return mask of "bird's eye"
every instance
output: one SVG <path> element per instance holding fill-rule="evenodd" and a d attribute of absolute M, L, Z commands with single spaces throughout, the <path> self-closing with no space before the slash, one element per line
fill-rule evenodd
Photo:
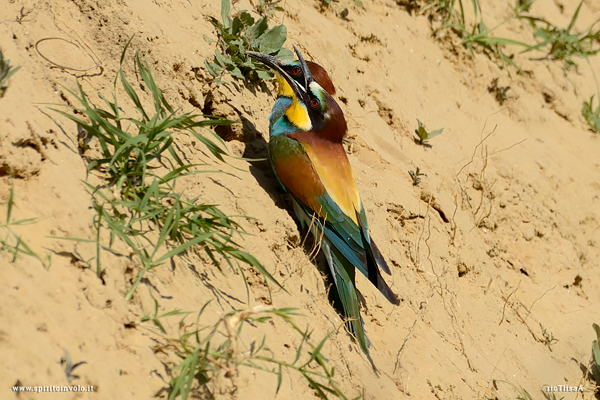
<path fill-rule="evenodd" d="M 318 99 L 312 99 L 311 104 L 312 107 L 314 108 L 318 108 L 319 104 L 319 103 Z"/>
<path fill-rule="evenodd" d="M 298 67 L 294 67 L 292 70 L 292 74 L 295 75 L 300 75 L 300 68 Z"/>

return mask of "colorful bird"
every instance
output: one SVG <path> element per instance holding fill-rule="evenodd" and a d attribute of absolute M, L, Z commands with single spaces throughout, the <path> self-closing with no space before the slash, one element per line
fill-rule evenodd
<path fill-rule="evenodd" d="M 298 50 L 294 47 L 299 60 L 300 72 L 297 65 L 263 54 L 248 51 L 249 55 L 261 61 L 276 72 L 279 85 L 278 96 L 270 117 L 269 159 L 279 183 L 292 195 L 295 211 L 303 226 L 310 226 L 316 239 L 322 238 L 321 245 L 329 266 L 343 314 L 347 319 L 347 326 L 372 364 L 368 349 L 369 343 L 364 331 L 355 285 L 355 268 L 359 269 L 383 294 L 393 304 L 399 304 L 398 299 L 381 276 L 379 269 L 391 274 L 387 264 L 369 234 L 366 214 L 360 198 L 351 167 L 341 142 L 347 131 L 347 126 L 342 110 L 329 93 L 318 83 Z"/>
<path fill-rule="evenodd" d="M 320 65 L 310 61 L 306 61 L 306 64 L 310 73 L 315 81 L 332 96 L 336 95 L 336 90 L 326 70 Z M 270 57 L 272 61 L 276 62 L 278 66 L 300 85 L 304 85 L 305 79 L 303 69 L 300 61 L 278 59 L 275 57 Z M 288 83 L 278 75 L 278 84 L 280 91 L 283 90 L 288 93 L 292 93 L 292 90 Z M 261 53 L 248 52 L 249 55 L 254 56 Z"/>
<path fill-rule="evenodd" d="M 305 76 L 300 61 L 286 60 L 279 59 L 269 55 L 248 51 L 247 54 L 264 62 L 261 58 L 266 57 L 272 63 L 278 67 L 273 69 L 275 69 L 278 86 L 278 94 L 276 102 L 269 118 L 271 122 L 279 120 L 285 113 L 285 112 L 291 105 L 294 94 L 293 90 L 289 83 L 277 71 L 280 69 L 285 72 L 296 82 L 303 86 L 305 82 Z M 316 63 L 308 61 L 306 64 L 314 80 L 330 94 L 335 96 L 336 90 L 327 72 L 323 67 Z"/>

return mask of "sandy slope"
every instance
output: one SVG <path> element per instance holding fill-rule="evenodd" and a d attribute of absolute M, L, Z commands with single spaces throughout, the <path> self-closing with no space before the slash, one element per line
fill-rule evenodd
<path fill-rule="evenodd" d="M 393 1 L 365 1 L 365 10 L 357 9 L 350 0 L 342 0 L 321 13 L 312 0 L 287 1 L 282 19 L 288 28 L 288 44 L 297 44 L 331 73 L 350 126 L 351 160 L 375 238 L 394 271 L 388 282 L 404 301 L 394 308 L 360 276 L 357 284 L 365 300 L 363 313 L 379 377 L 343 330 L 338 315 L 328 303 L 323 279 L 300 243 L 302 238 L 266 162 L 231 161 L 242 172 L 224 167 L 235 175 L 198 175 L 181 182 L 181 188 L 231 214 L 254 217 L 239 222 L 250 234 L 242 242 L 287 288 L 289 294 L 271 286 L 273 306 L 301 308 L 300 327 L 311 326 L 315 342 L 335 329 L 323 351 L 336 371 L 336 379 L 347 396 L 370 399 L 423 398 L 515 398 L 514 390 L 499 379 L 524 388 L 541 400 L 544 385 L 591 385 L 582 371 L 590 358 L 593 322 L 600 323 L 598 264 L 600 257 L 600 142 L 585 126 L 579 109 L 596 90 L 590 68 L 581 60 L 579 71 L 565 73 L 558 62 L 535 62 L 522 55 L 515 58 L 531 75 L 511 77 L 483 55 L 471 60 L 460 48 L 455 56 L 445 43 L 435 43 L 427 18 L 411 16 Z M 203 107 L 207 88 L 192 73 L 214 49 L 201 38 L 214 35 L 205 15 L 219 15 L 219 2 L 43 0 L 3 1 L 0 46 L 13 65 L 21 65 L 0 105 L 0 201 L 7 201 L 11 181 L 15 189 L 14 218 L 38 218 L 37 223 L 17 229 L 39 254 L 53 254 L 48 271 L 34 258 L 13 259 L 0 251 L 0 398 L 164 398 L 170 378 L 167 367 L 179 361 L 148 322 L 129 327 L 154 308 L 150 293 L 160 300 L 161 312 L 179 309 L 197 312 L 206 301 L 214 299 L 206 313 L 206 325 L 228 311 L 269 302 L 269 293 L 259 276 L 249 273 L 250 303 L 241 277 L 224 270 L 223 275 L 194 254 L 153 271 L 129 304 L 123 298 L 138 267 L 134 259 L 104 253 L 105 285 L 84 262 L 96 254 L 93 244 L 61 241 L 51 237 L 94 238 L 93 209 L 81 181 L 86 179 L 85 164 L 78 153 L 76 125 L 49 111 L 45 103 L 64 104 L 65 88 L 75 88 L 75 74 L 51 66 L 34 48 L 41 38 L 59 37 L 85 45 L 87 53 L 59 40 L 41 42 L 39 50 L 55 63 L 83 70 L 99 59 L 104 70 L 89 70 L 81 83 L 88 92 L 109 94 L 125 41 L 135 32 L 132 47 L 145 56 L 170 103 L 187 111 Z M 228 143 L 234 154 L 265 158 L 272 95 L 229 84 L 216 98 L 214 108 L 234 116 L 233 105 L 245 120 L 245 133 Z M 209 387 L 216 398 L 263 399 L 275 396 L 276 377 L 233 366 L 230 375 L 224 371 Z M 237 347 L 243 352 L 266 333 L 270 349 L 280 358 L 292 360 L 300 339 L 281 321 L 247 328 Z M 92 394 L 11 394 L 11 385 L 67 385 L 67 380 L 59 362 L 66 348 L 75 362 L 84 361 L 73 384 L 94 385 L 98 391 Z M 566 27 L 578 1 L 539 1 L 532 11 Z M 278 398 L 311 398 L 315 395 L 302 378 L 286 372 Z M 443 127 L 445 132 L 423 148 L 412 141 L 417 117 L 430 129 Z M 508 2 L 483 1 L 487 26 L 494 26 L 510 13 Z M 511 21 L 498 34 L 531 42 L 531 29 Z M 507 102 L 501 107 L 487 89 L 494 77 L 510 89 Z M 177 141 L 191 162 L 201 161 L 200 146 L 182 134 Z M 600 6 L 587 1 L 577 26 L 586 27 L 600 16 Z M 407 171 L 418 167 L 427 174 L 419 187 L 413 187 Z M 164 320 L 171 337 L 176 338 L 179 318 Z M 591 392 L 563 394 L 565 399 L 592 398 Z M 133 81 L 134 73 L 131 51 L 124 70 Z M 559 340 L 550 347 L 544 344 L 544 332 Z M 344 7 L 349 9 L 349 22 L 336 16 Z M 600 72 L 600 60 L 592 57 L 591 67 Z M 94 173 L 87 181 L 101 183 Z M 241 0 L 236 9 L 250 7 Z"/>

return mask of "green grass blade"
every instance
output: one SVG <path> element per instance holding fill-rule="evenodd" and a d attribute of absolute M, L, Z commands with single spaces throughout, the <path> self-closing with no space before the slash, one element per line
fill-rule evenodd
<path fill-rule="evenodd" d="M 584 0 L 581 0 L 574 14 L 566 31 L 567 31 L 568 34 L 574 26 L 578 17 L 580 10 L 584 2 Z"/>
<path fill-rule="evenodd" d="M 281 289 L 287 293 L 289 293 L 262 265 L 258 260 L 248 253 L 238 250 L 232 250 L 227 252 L 232 256 L 254 267 L 264 276 L 270 280 L 274 283 Z"/>
<path fill-rule="evenodd" d="M 135 35 L 136 34 L 132 34 L 132 35 L 129 39 L 124 47 L 123 51 L 122 51 L 119 63 L 119 66 L 122 66 L 126 52 L 129 46 Z"/>
<path fill-rule="evenodd" d="M 14 184 L 11 184 L 11 187 L 9 192 L 9 196 L 7 204 L 6 221 L 7 226 L 10 222 L 11 217 L 12 213 L 12 209 L 14 204 Z"/>
<path fill-rule="evenodd" d="M 148 117 L 143 107 L 137 94 L 133 88 L 129 83 L 126 78 L 122 69 L 120 69 L 119 74 L 121 78 L 121 82 L 126 92 L 130 98 L 134 103 L 136 107 L 143 115 L 144 121 L 148 121 Z"/>
<path fill-rule="evenodd" d="M 187 242 L 175 248 L 164 255 L 154 262 L 158 264 L 184 251 L 190 247 L 201 243 L 205 241 L 209 238 L 214 235 L 214 232 L 209 232 L 194 238 Z"/>

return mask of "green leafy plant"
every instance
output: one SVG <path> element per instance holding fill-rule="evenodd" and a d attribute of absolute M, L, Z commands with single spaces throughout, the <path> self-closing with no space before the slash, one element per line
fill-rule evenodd
<path fill-rule="evenodd" d="M 563 29 L 542 18 L 523 15 L 518 15 L 519 18 L 528 20 L 536 30 L 534 34 L 535 38 L 541 39 L 536 45 L 528 47 L 523 53 L 548 47 L 547 54 L 540 59 L 546 59 L 561 60 L 567 68 L 576 67 L 577 65 L 572 57 L 578 57 L 585 58 L 600 52 L 600 27 L 598 27 L 599 21 L 597 21 L 589 27 L 585 33 L 580 33 L 574 32 L 574 27 L 577 20 L 584 1 L 582 0 L 579 4 L 567 28 Z M 545 25 L 538 28 L 538 24 Z"/>
<path fill-rule="evenodd" d="M 23 219 L 12 221 L 12 212 L 14 205 L 14 185 L 11 185 L 7 202 L 6 217 L 5 222 L 0 222 L 0 251 L 5 251 L 12 255 L 12 262 L 16 261 L 19 255 L 23 255 L 35 258 L 47 269 L 50 268 L 51 258 L 49 253 L 44 261 L 18 234 L 13 231 L 13 227 L 35 223 L 38 219 L 32 218 Z"/>
<path fill-rule="evenodd" d="M 283 0 L 259 0 L 259 4 L 253 4 L 253 0 L 251 2 L 256 13 L 262 16 L 273 16 L 276 11 L 285 11 L 280 5 Z"/>
<path fill-rule="evenodd" d="M 73 364 L 69 353 L 65 348 L 65 354 L 63 358 L 61 358 L 60 362 L 64 370 L 69 383 L 74 379 L 78 379 L 79 376 L 72 373 L 77 368 L 82 365 L 87 364 L 87 362 L 83 361 Z"/>
<path fill-rule="evenodd" d="M 597 385 L 600 386 L 600 326 L 594 323 L 592 325 L 597 337 L 593 342 L 592 345 L 592 371 Z"/>
<path fill-rule="evenodd" d="M 556 344 L 559 340 L 555 338 L 552 332 L 550 332 L 540 324 L 540 325 L 542 332 L 543 340 L 542 338 L 542 343 L 545 345 L 552 351 L 552 345 Z"/>
<path fill-rule="evenodd" d="M 170 317 L 190 314 L 190 312 L 183 311 L 178 309 L 163 313 L 159 315 L 158 311 L 159 309 L 159 304 L 152 294 L 151 290 L 149 293 L 153 300 L 154 304 L 154 310 L 153 314 L 146 314 L 140 318 L 141 322 L 151 321 L 163 334 L 167 333 L 164 327 L 160 321 L 161 318 L 165 318 Z"/>
<path fill-rule="evenodd" d="M 131 249 L 141 264 L 141 268 L 126 295 L 128 301 L 147 272 L 163 264 L 172 258 L 194 248 L 201 249 L 218 269 L 223 259 L 236 272 L 244 273 L 239 267 L 239 262 L 255 267 L 264 277 L 281 286 L 253 256 L 241 250 L 233 238 L 244 233 L 238 224 L 213 205 L 199 203 L 200 198 L 186 199 L 176 190 L 176 179 L 187 175 L 210 172 L 206 170 L 194 170 L 198 165 L 184 164 L 173 145 L 175 132 L 184 132 L 194 137 L 207 148 L 214 158 L 223 163 L 226 152 L 223 141 L 208 127 L 233 123 L 216 117 L 179 113 L 171 107 L 156 84 L 147 64 L 136 53 L 135 62 L 143 82 L 152 97 L 154 108 L 152 113 L 145 109 L 139 97 L 120 68 L 118 78 L 138 114 L 135 118 L 122 115 L 116 94 L 117 79 L 115 79 L 115 91 L 112 102 L 100 95 L 107 108 L 94 107 L 80 85 L 77 93 L 70 92 L 82 106 L 75 114 L 54 110 L 72 120 L 92 139 L 98 140 L 101 150 L 101 158 L 89 161 L 88 170 L 97 170 L 107 179 L 107 185 L 98 187 L 85 183 L 92 198 L 93 206 L 97 213 L 94 222 L 97 232 L 96 272 L 100 278 L 103 272 L 100 261 L 101 250 L 100 229 L 108 228 L 111 244 L 118 238 Z M 123 129 L 124 122 L 129 122 L 137 132 L 133 134 Z M 130 40 L 122 53 L 121 64 L 124 58 Z M 197 132 L 197 128 L 203 129 L 204 134 Z"/>
<path fill-rule="evenodd" d="M 215 63 L 205 59 L 205 65 L 208 72 L 216 79 L 217 83 L 221 82 L 219 78 L 226 72 L 239 79 L 248 81 L 252 83 L 257 83 L 262 80 L 269 80 L 273 75 L 270 71 L 265 71 L 263 65 L 246 55 L 246 51 L 250 50 L 272 55 L 281 58 L 292 58 L 292 52 L 282 47 L 287 37 L 287 28 L 282 24 L 269 29 L 268 24 L 268 14 L 257 20 L 248 11 L 242 11 L 231 18 L 230 14 L 231 8 L 230 0 L 221 0 L 221 22 L 212 16 L 208 18 L 217 31 L 218 47 L 215 51 Z M 213 40 L 204 35 L 205 40 L 210 44 Z"/>
<path fill-rule="evenodd" d="M 421 180 L 421 176 L 425 176 L 427 175 L 422 172 L 421 172 L 419 166 L 418 168 L 417 166 L 416 171 L 411 171 L 413 170 L 408 171 L 412 179 L 413 186 L 417 186 L 420 184 Z"/>
<path fill-rule="evenodd" d="M 328 360 L 320 353 L 330 334 L 326 336 L 315 346 L 310 339 L 311 333 L 308 329 L 302 330 L 294 323 L 293 317 L 297 315 L 295 308 L 277 308 L 266 306 L 258 306 L 245 310 L 234 310 L 225 314 L 213 325 L 207 328 L 200 328 L 188 333 L 184 333 L 176 342 L 177 352 L 183 361 L 172 370 L 173 375 L 169 400 L 174 400 L 178 395 L 183 400 L 187 400 L 195 384 L 195 377 L 201 386 L 218 377 L 217 371 L 222 367 L 238 366 L 264 371 L 276 375 L 277 393 L 283 383 L 283 369 L 300 374 L 322 399 L 327 399 L 331 395 L 343 399 L 347 399 L 334 380 L 334 369 L 326 367 Z M 267 338 L 263 337 L 261 343 L 251 342 L 249 351 L 242 352 L 236 351 L 237 340 L 245 324 L 255 325 L 269 322 L 274 317 L 281 318 L 301 339 L 293 360 L 286 361 L 275 358 L 275 352 L 269 348 Z M 197 325 L 208 303 L 203 307 L 198 316 Z"/>
<path fill-rule="evenodd" d="M 0 98 L 3 97 L 8 87 L 7 83 L 11 76 L 15 74 L 21 67 L 19 66 L 15 67 L 10 65 L 10 60 L 5 60 L 2 52 L 0 49 Z"/>
<path fill-rule="evenodd" d="M 589 102 L 584 102 L 582 109 L 582 114 L 586 121 L 589 127 L 593 132 L 600 133 L 600 104 L 594 109 L 593 103 L 594 99 L 594 96 L 592 96 Z"/>
<path fill-rule="evenodd" d="M 428 145 L 427 141 L 431 139 L 436 136 L 440 135 L 443 131 L 443 128 L 439 129 L 429 132 L 427 131 L 421 121 L 417 119 L 418 123 L 418 127 L 415 131 L 416 136 L 417 136 L 416 140 L 419 144 L 424 145 Z"/>

